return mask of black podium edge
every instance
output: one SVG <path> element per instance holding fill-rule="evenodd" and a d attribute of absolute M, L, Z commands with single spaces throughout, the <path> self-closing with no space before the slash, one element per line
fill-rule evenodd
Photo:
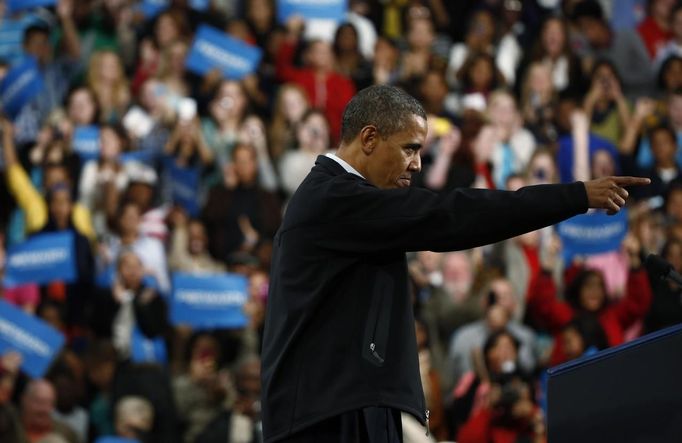
<path fill-rule="evenodd" d="M 626 343 L 610 348 L 601 351 L 592 355 L 578 358 L 551 368 L 547 369 L 548 376 L 551 378 L 573 371 L 585 366 L 610 358 L 615 354 L 618 354 L 631 349 L 640 347 L 649 343 L 657 341 L 682 332 L 682 323 L 648 334 Z"/>

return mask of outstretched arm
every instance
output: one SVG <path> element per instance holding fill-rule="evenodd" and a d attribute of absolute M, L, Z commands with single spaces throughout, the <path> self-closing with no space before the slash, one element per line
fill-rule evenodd
<path fill-rule="evenodd" d="M 466 249 L 496 242 L 557 223 L 592 208 L 604 209 L 614 214 L 624 205 L 628 194 L 624 186 L 647 184 L 650 179 L 633 177 L 608 177 L 581 183 L 528 186 L 514 192 L 473 189 L 457 189 L 442 195 L 420 188 L 381 190 L 351 178 L 347 179 L 330 196 L 324 188 L 310 194 L 310 204 L 298 218 L 311 220 L 310 228 L 323 228 L 325 234 L 316 239 L 320 246 L 340 250 L 376 252 L 380 250 L 409 251 L 427 250 L 440 251 Z M 317 200 L 316 195 L 325 195 L 324 199 Z"/>

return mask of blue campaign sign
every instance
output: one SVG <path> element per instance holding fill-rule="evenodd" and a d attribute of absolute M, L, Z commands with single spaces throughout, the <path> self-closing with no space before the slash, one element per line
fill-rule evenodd
<path fill-rule="evenodd" d="M 119 159 L 122 163 L 137 162 L 148 164 L 152 163 L 152 158 L 153 154 L 150 151 L 136 150 L 134 151 L 130 151 L 119 154 Z"/>
<path fill-rule="evenodd" d="M 100 130 L 98 126 L 94 125 L 88 125 L 86 126 L 77 126 L 74 130 L 72 144 L 72 148 L 80 157 L 83 161 L 94 160 L 98 159 L 100 154 Z"/>
<path fill-rule="evenodd" d="M 215 68 L 219 69 L 225 77 L 233 79 L 240 79 L 256 70 L 262 56 L 261 49 L 234 38 L 210 26 L 202 25 L 198 30 L 191 48 L 186 60 L 186 68 L 198 74 L 203 75 Z"/>
<path fill-rule="evenodd" d="M 24 30 L 29 26 L 37 22 L 37 18 L 31 14 L 26 14 L 17 18 L 9 17 L 3 17 L 0 26 L 0 58 L 11 65 L 18 63 L 24 57 L 24 53 L 22 45 Z"/>
<path fill-rule="evenodd" d="M 243 311 L 243 307 L 248 298 L 246 277 L 237 274 L 195 275 L 176 273 L 173 276 L 173 290 L 170 313 L 171 322 L 175 325 L 186 324 L 198 329 L 227 328 L 241 328 L 247 326 L 248 320 Z"/>
<path fill-rule="evenodd" d="M 344 20 L 347 12 L 347 0 L 278 0 L 277 4 L 278 12 L 278 19 L 282 24 L 290 17 L 297 14 L 305 19 L 326 19 L 340 22 Z"/>
<path fill-rule="evenodd" d="M 627 234 L 628 226 L 627 210 L 623 209 L 614 215 L 609 217 L 604 211 L 591 212 L 573 217 L 559 224 L 558 229 L 562 244 L 564 259 L 568 264 L 575 255 L 590 255 L 614 251 L 619 249 L 623 240 Z"/>
<path fill-rule="evenodd" d="M 8 250 L 5 273 L 5 280 L 12 285 L 19 285 L 27 283 L 45 284 L 56 280 L 67 282 L 75 281 L 76 273 L 73 232 L 66 232 L 38 234 L 21 243 L 11 246 Z"/>
<path fill-rule="evenodd" d="M 210 0 L 190 0 L 189 2 L 189 6 L 193 9 L 199 11 L 205 11 L 209 8 L 210 4 Z"/>
<path fill-rule="evenodd" d="M 162 337 L 153 338 L 149 338 L 142 333 L 137 327 L 132 330 L 130 348 L 131 360 L 136 363 L 156 363 L 164 365 L 167 363 L 167 352 L 165 343 Z"/>
<path fill-rule="evenodd" d="M 166 9 L 170 6 L 170 0 L 143 0 L 137 7 L 142 14 L 145 18 L 150 19 L 156 16 Z"/>
<path fill-rule="evenodd" d="M 173 159 L 168 159 L 165 163 L 166 171 L 170 185 L 172 200 L 188 212 L 189 215 L 193 217 L 198 215 L 200 209 L 198 200 L 199 194 L 200 174 L 198 168 L 185 168 L 177 166 Z"/>
<path fill-rule="evenodd" d="M 35 59 L 31 57 L 26 57 L 16 65 L 12 67 L 0 83 L 0 103 L 4 112 L 13 118 L 17 115 L 26 104 L 43 90 L 44 84 Z"/>
<path fill-rule="evenodd" d="M 61 333 L 36 317 L 27 314 L 20 309 L 0 299 L 0 355 L 10 351 L 15 351 L 21 354 L 22 358 L 21 369 L 30 376 L 36 378 L 42 377 L 48 369 L 54 358 L 63 346 L 65 339 Z"/>
<path fill-rule="evenodd" d="M 12 14 L 18 11 L 23 10 L 39 7 L 48 7 L 56 5 L 57 0 L 8 0 L 7 3 L 8 13 Z"/>
<path fill-rule="evenodd" d="M 103 437 L 99 437 L 96 441 L 95 439 L 95 443 L 139 443 L 139 441 L 137 440 L 129 439 L 120 437 L 112 436 L 105 436 Z"/>

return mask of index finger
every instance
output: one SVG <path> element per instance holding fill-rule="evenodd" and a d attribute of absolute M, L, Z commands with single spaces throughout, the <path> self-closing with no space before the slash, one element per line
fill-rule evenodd
<path fill-rule="evenodd" d="M 651 179 L 644 177 L 621 176 L 617 176 L 612 178 L 616 184 L 620 186 L 638 186 L 647 185 L 651 183 Z"/>

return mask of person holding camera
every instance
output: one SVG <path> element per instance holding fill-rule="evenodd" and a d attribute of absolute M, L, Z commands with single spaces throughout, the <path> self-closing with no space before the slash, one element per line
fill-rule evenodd
<path fill-rule="evenodd" d="M 482 351 L 483 364 L 477 371 L 476 379 L 459 402 L 471 407 L 469 418 L 461 427 L 457 433 L 457 441 L 461 443 L 473 443 L 485 441 L 495 443 L 512 443 L 521 440 L 537 443 L 544 442 L 545 432 L 541 411 L 534 401 L 533 388 L 526 374 L 519 368 L 518 361 L 519 342 L 509 331 L 503 329 L 493 333 L 487 338 Z"/>

